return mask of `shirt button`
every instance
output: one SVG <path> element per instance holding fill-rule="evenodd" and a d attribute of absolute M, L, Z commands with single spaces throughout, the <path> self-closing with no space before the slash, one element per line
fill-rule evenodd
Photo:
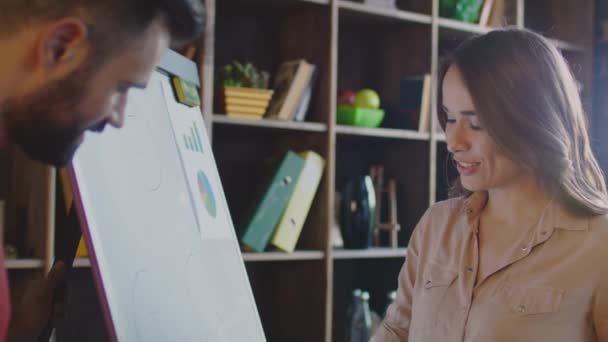
<path fill-rule="evenodd" d="M 547 231 L 543 230 L 542 232 L 541 230 L 541 235 L 543 235 L 543 236 L 547 234 Z"/>
<path fill-rule="evenodd" d="M 520 313 L 524 313 L 526 310 L 526 309 L 525 305 L 520 305 L 517 307 L 517 311 Z"/>
<path fill-rule="evenodd" d="M 469 272 L 473 272 L 473 268 L 471 267 L 467 267 L 467 271 Z"/>
<path fill-rule="evenodd" d="M 528 247 L 529 246 L 523 245 L 522 244 L 521 250 L 522 248 L 522 251 L 525 251 L 523 252 L 527 251 Z"/>

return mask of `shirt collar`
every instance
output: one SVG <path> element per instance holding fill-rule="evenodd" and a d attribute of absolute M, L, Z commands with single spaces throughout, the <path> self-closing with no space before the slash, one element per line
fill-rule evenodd
<path fill-rule="evenodd" d="M 485 191 L 479 191 L 473 193 L 466 198 L 463 208 L 465 212 L 467 219 L 471 220 L 479 216 L 479 215 L 484 208 L 487 202 L 488 198 L 488 193 Z"/>
<path fill-rule="evenodd" d="M 551 204 L 548 211 L 547 215 L 548 220 L 547 224 L 548 224 L 552 227 L 566 230 L 577 231 L 584 231 L 588 230 L 590 221 L 588 217 L 576 215 L 569 210 L 564 207 L 554 200 Z"/>
<path fill-rule="evenodd" d="M 544 228 L 548 231 L 553 230 L 553 228 L 557 228 L 566 230 L 581 231 L 589 230 L 589 220 L 587 217 L 577 216 L 559 204 L 557 200 L 552 200 L 547 209 L 542 216 L 539 222 L 538 226 Z M 486 205 L 488 198 L 488 193 L 485 191 L 479 191 L 473 193 L 466 198 L 463 209 L 468 220 L 470 221 L 477 218 Z"/>

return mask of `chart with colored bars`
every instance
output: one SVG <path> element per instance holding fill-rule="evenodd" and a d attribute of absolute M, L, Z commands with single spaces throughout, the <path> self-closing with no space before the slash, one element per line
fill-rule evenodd
<path fill-rule="evenodd" d="M 199 132 L 198 128 L 195 122 L 191 125 L 189 134 L 183 134 L 184 142 L 187 149 L 191 151 L 196 152 L 203 153 L 203 149 Z"/>

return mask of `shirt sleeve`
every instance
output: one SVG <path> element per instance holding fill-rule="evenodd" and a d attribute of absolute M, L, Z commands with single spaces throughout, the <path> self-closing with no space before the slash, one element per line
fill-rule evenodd
<path fill-rule="evenodd" d="M 604 276 L 601 280 L 600 285 L 596 293 L 594 303 L 593 314 L 593 318 L 594 326 L 598 342 L 608 342 L 608 279 Z"/>
<path fill-rule="evenodd" d="M 430 208 L 428 209 L 416 227 L 413 233 L 408 246 L 406 258 L 399 275 L 397 295 L 395 302 L 388 307 L 385 318 L 377 330 L 372 338 L 371 342 L 379 342 L 408 341 L 409 328 L 411 316 L 412 300 L 412 293 L 415 285 L 416 277 L 419 261 L 419 255 L 422 239 L 422 234 L 428 224 Z"/>

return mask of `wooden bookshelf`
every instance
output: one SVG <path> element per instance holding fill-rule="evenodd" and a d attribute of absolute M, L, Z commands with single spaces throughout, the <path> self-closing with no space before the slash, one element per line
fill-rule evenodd
<path fill-rule="evenodd" d="M 476 24 L 466 23 L 451 19 L 443 18 L 438 18 L 438 24 L 439 28 L 447 32 L 451 31 L 455 31 L 473 34 L 483 34 L 488 32 L 493 29 L 490 27 L 481 26 Z"/>
<path fill-rule="evenodd" d="M 359 259 L 379 259 L 396 258 L 400 258 L 405 259 L 407 248 L 390 248 L 386 247 L 384 248 L 372 248 L 368 249 L 356 250 L 336 249 L 332 251 L 332 256 L 334 260 Z"/>
<path fill-rule="evenodd" d="M 346 135 L 370 137 L 393 139 L 414 140 L 424 141 L 429 140 L 430 136 L 428 133 L 421 133 L 416 131 L 390 128 L 366 128 L 349 126 L 337 125 L 335 132 L 339 135 Z"/>
<path fill-rule="evenodd" d="M 270 262 L 293 261 L 320 260 L 324 258 L 324 251 L 295 251 L 292 253 L 275 252 L 253 253 L 243 253 L 243 259 L 247 262 Z"/>
<path fill-rule="evenodd" d="M 295 251 L 292 253 L 275 252 L 255 253 L 251 253 L 243 252 L 242 254 L 244 262 L 277 262 L 317 260 L 322 260 L 324 257 L 324 251 Z M 78 268 L 87 268 L 92 267 L 89 258 L 76 258 L 73 267 Z M 6 264 L 13 266 L 11 268 L 35 268 L 31 266 L 36 264 L 32 261 L 28 263 L 25 262 L 21 264 L 17 263 L 13 264 Z M 42 261 L 38 261 L 38 267 L 42 267 Z"/>
<path fill-rule="evenodd" d="M 89 268 L 91 267 L 91 263 L 89 258 L 83 257 L 79 257 L 74 260 L 73 268 Z"/>
<path fill-rule="evenodd" d="M 242 253 L 268 341 L 343 341 L 346 310 L 354 287 L 370 290 L 372 309 L 382 314 L 387 291 L 397 288 L 397 276 L 407 252 L 407 245 L 413 228 L 428 206 L 445 198 L 453 170 L 448 158 L 444 134 L 420 132 L 404 129 L 390 120 L 399 110 L 399 81 L 403 75 L 426 74 L 436 75 L 441 57 L 464 39 L 494 29 L 438 17 L 439 0 L 419 0 L 399 1 L 397 10 L 364 5 L 361 1 L 328 0 L 205 0 L 207 8 L 207 31 L 199 43 L 204 52 L 195 57 L 200 68 L 203 115 L 212 139 L 213 149 L 234 221 L 243 220 L 244 210 L 251 202 L 257 179 L 262 179 L 262 162 L 290 150 L 314 149 L 326 159 L 326 169 L 295 253 Z M 234 119 L 213 109 L 214 70 L 235 59 L 249 61 L 274 74 L 282 62 L 302 57 L 320 67 L 306 122 Z M 401 225 L 398 249 L 378 248 L 357 251 L 333 249 L 329 233 L 335 214 L 335 191 L 341 191 L 348 179 L 367 172 L 372 164 L 384 164 L 386 176 L 396 180 L 398 189 L 398 219 Z M 506 0 L 514 10 L 508 14 L 507 24 L 539 31 L 551 39 L 576 69 L 576 76 L 586 89 L 585 96 L 588 112 L 592 113 L 593 69 L 593 6 L 586 1 L 572 5 L 572 0 Z M 33 259 L 6 261 L 12 276 L 19 280 L 22 273 L 38 273 L 52 264 L 54 227 L 52 223 L 54 204 L 53 173 L 50 169 L 27 163 L 10 155 L 9 159 L 11 168 L 10 187 L 3 194 L 21 206 L 28 200 L 36 199 L 26 211 L 36 219 L 28 220 L 25 248 Z M 337 90 L 346 88 L 360 89 L 365 87 L 378 90 L 387 116 L 382 126 L 374 129 L 336 125 Z M 90 263 L 87 258 L 74 261 L 80 272 L 89 272 Z M 435 113 L 437 79 L 433 76 L 432 117 Z M 28 195 L 18 194 L 19 184 L 27 184 Z M 18 206 L 7 203 L 7 212 Z M 26 181 L 13 182 L 15 175 Z M 600 122 L 593 115 L 589 122 Z M 10 219 L 7 226 L 16 226 Z M 432 131 L 437 121 L 432 120 Z"/>
<path fill-rule="evenodd" d="M 5 262 L 6 268 L 10 270 L 17 270 L 38 269 L 42 269 L 44 265 L 44 261 L 39 259 L 6 259 Z"/>
<path fill-rule="evenodd" d="M 409 11 L 397 10 L 388 8 L 376 7 L 350 1 L 340 0 L 337 5 L 342 13 L 350 13 L 354 15 L 373 16 L 398 21 L 426 24 L 430 25 L 432 22 L 432 17 L 429 15 L 422 14 Z"/>
<path fill-rule="evenodd" d="M 264 119 L 258 120 L 250 119 L 234 118 L 219 114 L 215 114 L 213 117 L 213 123 L 217 125 L 228 125 L 274 129 L 285 130 L 317 132 L 327 132 L 327 125 L 323 123 L 303 122 Z"/>

